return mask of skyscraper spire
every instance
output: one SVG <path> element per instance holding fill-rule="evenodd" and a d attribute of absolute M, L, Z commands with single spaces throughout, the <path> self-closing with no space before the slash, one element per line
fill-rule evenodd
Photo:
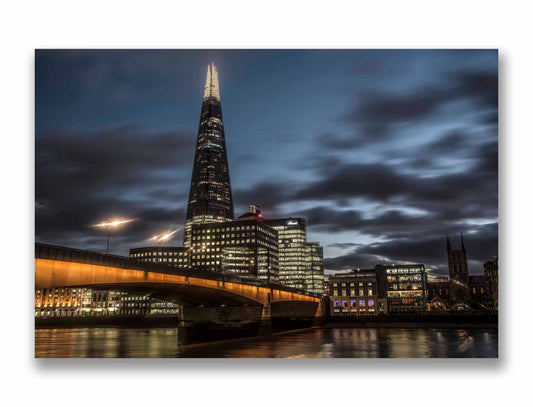
<path fill-rule="evenodd" d="M 216 66 L 212 63 L 211 65 L 208 65 L 205 85 L 204 92 L 203 101 L 207 100 L 211 97 L 219 101 L 220 101 L 220 95 L 218 75 L 218 70 Z"/>
<path fill-rule="evenodd" d="M 232 220 L 234 216 L 232 195 L 221 107 L 218 74 L 218 68 L 212 63 L 207 69 L 197 141 L 186 217 L 184 239 L 184 246 L 190 246 L 190 233 L 192 224 Z"/>

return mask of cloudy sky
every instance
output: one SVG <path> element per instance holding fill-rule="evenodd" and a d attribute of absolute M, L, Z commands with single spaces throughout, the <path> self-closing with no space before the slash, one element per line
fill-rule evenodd
<path fill-rule="evenodd" d="M 483 262 L 498 254 L 498 56 L 496 50 L 332 50 L 284 51 L 164 50 L 126 51 L 106 50 L 84 51 L 36 51 L 36 135 L 35 200 L 43 204 L 36 207 L 36 241 L 103 252 L 106 244 L 105 233 L 90 225 L 114 216 L 137 219 L 112 235 L 110 252 L 126 256 L 129 248 L 148 244 L 147 239 L 157 233 L 183 227 L 207 63 L 214 61 L 219 68 L 223 114 L 236 213 L 244 212 L 248 203 L 260 204 L 265 217 L 306 216 L 309 240 L 319 240 L 324 247 L 326 272 L 331 272 L 387 262 L 418 262 L 427 264 L 431 275 L 447 274 L 445 236 L 464 232 L 471 274 L 481 274 Z M 180 231 L 170 244 L 181 245 L 183 236 Z"/>

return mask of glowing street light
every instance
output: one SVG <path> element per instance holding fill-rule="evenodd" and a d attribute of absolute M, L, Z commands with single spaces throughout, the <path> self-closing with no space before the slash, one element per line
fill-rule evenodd
<path fill-rule="evenodd" d="M 116 228 L 123 224 L 131 222 L 135 220 L 136 219 L 126 219 L 128 220 L 120 219 L 114 219 L 112 220 L 111 220 L 94 225 L 93 226 L 97 227 L 106 228 L 107 230 L 107 245 L 106 254 L 109 254 L 109 247 L 110 231 L 112 228 Z"/>
<path fill-rule="evenodd" d="M 147 240 L 152 241 L 158 242 L 161 246 L 161 243 L 169 240 L 171 236 L 178 232 L 181 229 L 179 228 L 173 231 L 169 232 L 168 232 L 158 235 L 153 236 L 153 237 Z"/>

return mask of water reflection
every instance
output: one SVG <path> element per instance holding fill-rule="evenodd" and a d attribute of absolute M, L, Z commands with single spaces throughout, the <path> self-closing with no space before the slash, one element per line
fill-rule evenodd
<path fill-rule="evenodd" d="M 35 335 L 35 357 L 52 358 L 159 358 L 166 357 L 293 358 L 390 358 L 497 357 L 498 347 L 498 338 L 497 329 L 484 328 L 474 329 L 406 329 L 384 328 L 322 328 L 290 333 L 274 336 L 268 340 L 259 338 L 182 347 L 178 345 L 178 329 L 166 328 L 140 329 L 107 327 L 103 328 L 37 329 Z"/>

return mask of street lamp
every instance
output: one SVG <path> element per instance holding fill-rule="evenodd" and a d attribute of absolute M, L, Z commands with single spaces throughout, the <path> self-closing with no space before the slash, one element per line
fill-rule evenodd
<path fill-rule="evenodd" d="M 178 232 L 181 229 L 179 228 L 173 231 L 169 232 L 168 232 L 158 235 L 153 236 L 153 237 L 147 240 L 152 241 L 158 242 L 161 247 L 161 242 L 164 242 L 169 240 L 171 236 Z"/>
<path fill-rule="evenodd" d="M 117 228 L 123 224 L 128 223 L 133 221 L 135 219 L 122 220 L 124 219 L 114 219 L 94 225 L 95 227 L 99 227 L 104 228 L 107 230 L 107 244 L 106 255 L 109 254 L 109 248 L 110 230 L 113 228 Z"/>

